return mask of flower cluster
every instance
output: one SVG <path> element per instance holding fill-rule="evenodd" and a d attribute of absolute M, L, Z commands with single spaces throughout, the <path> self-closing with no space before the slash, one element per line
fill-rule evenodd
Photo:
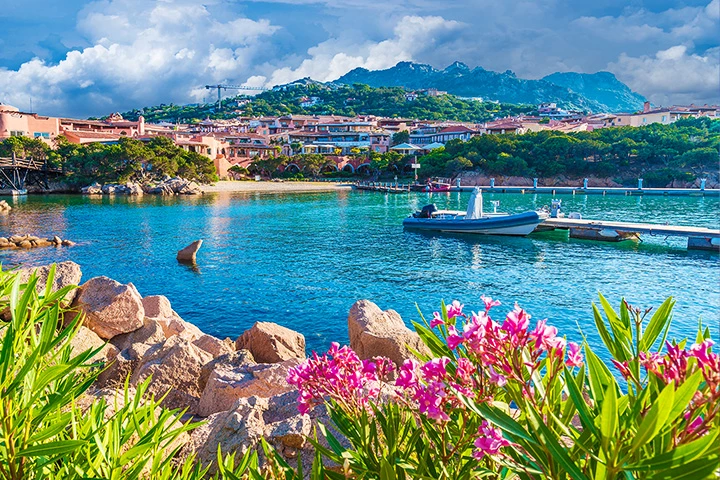
<path fill-rule="evenodd" d="M 501 431 L 497 428 L 491 426 L 487 421 L 483 420 L 478 430 L 478 436 L 474 443 L 476 449 L 473 453 L 473 457 L 480 460 L 486 455 L 494 455 L 499 453 L 500 448 L 511 445 L 510 442 L 503 438 Z"/>
<path fill-rule="evenodd" d="M 653 352 L 640 352 L 637 359 L 646 372 L 655 376 L 666 385 L 673 383 L 678 387 L 692 374 L 701 369 L 705 386 L 703 393 L 697 392 L 684 414 L 686 425 L 683 436 L 690 438 L 706 433 L 710 423 L 715 415 L 720 412 L 717 405 L 720 400 L 720 355 L 711 351 L 714 341 L 707 339 L 698 344 L 694 344 L 688 349 L 681 348 L 679 345 L 666 342 L 664 354 Z M 612 361 L 625 379 L 639 385 L 640 379 L 635 378 L 627 361 L 621 362 L 614 359 Z M 711 406 L 709 415 L 701 416 L 697 412 L 707 405 Z"/>
<path fill-rule="evenodd" d="M 430 324 L 431 328 L 438 328 L 448 347 L 456 355 L 452 359 L 445 356 L 429 360 L 423 364 L 413 359 L 408 360 L 402 365 L 396 383 L 418 406 L 420 412 L 430 418 L 442 422 L 451 420 L 449 413 L 464 406 L 458 394 L 481 402 L 491 400 L 496 392 L 512 380 L 520 382 L 522 386 L 521 390 L 528 396 L 532 396 L 533 386 L 526 380 L 529 372 L 543 368 L 545 358 L 552 362 L 557 373 L 564 364 L 571 367 L 582 367 L 583 358 L 578 345 L 566 342 L 564 338 L 557 336 L 557 329 L 543 320 L 530 330 L 530 315 L 516 305 L 501 324 L 494 321 L 488 313 L 501 303 L 488 297 L 481 297 L 485 307 L 484 311 L 468 316 L 462 312 L 464 306 L 455 300 L 447 309 L 446 322 L 440 313 L 436 312 Z"/>
<path fill-rule="evenodd" d="M 311 357 L 296 367 L 289 370 L 287 377 L 288 383 L 298 388 L 298 408 L 301 413 L 307 413 L 316 402 L 320 403 L 329 398 L 338 402 L 348 409 L 354 411 L 368 408 L 368 402 L 377 400 L 380 394 L 380 386 L 382 381 L 387 378 L 394 368 L 394 364 L 387 358 L 377 357 L 370 360 L 361 360 L 353 350 L 346 346 L 341 346 L 337 343 L 333 343 L 327 353 L 321 356 L 314 352 Z"/>

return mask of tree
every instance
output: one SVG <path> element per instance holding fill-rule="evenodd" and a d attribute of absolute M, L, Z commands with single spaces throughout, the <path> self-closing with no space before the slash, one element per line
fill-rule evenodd
<path fill-rule="evenodd" d="M 392 145 L 398 145 L 404 143 L 408 143 L 410 139 L 410 136 L 409 131 L 405 130 L 393 134 L 392 139 Z"/>

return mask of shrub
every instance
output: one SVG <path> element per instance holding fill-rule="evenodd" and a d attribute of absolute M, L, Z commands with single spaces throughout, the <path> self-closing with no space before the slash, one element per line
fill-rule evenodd
<path fill-rule="evenodd" d="M 184 480 L 209 478 L 222 479 L 302 478 L 302 472 L 296 472 L 279 462 L 268 462 L 267 468 L 260 468 L 257 452 L 250 450 L 236 462 L 234 456 L 218 456 L 218 472 L 210 478 L 207 468 L 197 464 L 192 456 L 180 463 L 175 457 L 181 446 L 180 436 L 200 424 L 178 421 L 183 412 L 161 408 L 160 400 L 146 394 L 148 381 L 131 390 L 127 384 L 112 403 L 88 394 L 102 366 L 89 361 L 100 349 L 74 353 L 71 342 L 80 327 L 81 317 L 77 316 L 66 326 L 62 325 L 65 312 L 61 301 L 73 287 L 67 287 L 52 293 L 54 266 L 43 289 L 37 294 L 37 278 L 33 275 L 24 285 L 13 272 L 0 271 L 0 311 L 9 311 L 10 321 L 0 321 L 0 478 L 10 480 L 43 479 L 81 479 L 93 478 L 116 479 Z M 266 457 L 274 458 L 271 448 L 263 443 Z"/>
<path fill-rule="evenodd" d="M 291 372 L 288 379 L 299 387 L 301 405 L 325 400 L 337 430 L 346 436 L 351 446 L 345 447 L 325 429 L 321 429 L 329 447 L 314 442 L 321 455 L 345 467 L 344 475 L 328 473 L 329 478 L 485 478 L 561 478 L 584 479 L 617 478 L 705 478 L 719 472 L 720 459 L 720 356 L 712 351 L 708 331 L 701 326 L 694 344 L 666 341 L 674 301 L 668 298 L 651 317 L 623 301 L 617 313 L 601 295 L 599 307 L 593 305 L 595 325 L 615 368 L 615 374 L 587 344 L 579 345 L 569 342 L 544 320 L 530 324 L 530 315 L 516 305 L 500 323 L 492 319 L 489 312 L 500 303 L 483 297 L 485 308 L 468 316 L 457 301 L 435 313 L 431 321 L 414 326 L 432 354 L 405 361 L 393 385 L 382 384 L 386 370 L 378 360 L 360 362 L 346 347 L 334 346 L 326 357 L 314 356 Z M 370 403 L 366 399 L 385 399 Z"/>

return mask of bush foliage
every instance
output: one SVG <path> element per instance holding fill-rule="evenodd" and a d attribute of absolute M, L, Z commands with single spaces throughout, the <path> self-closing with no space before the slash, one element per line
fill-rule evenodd
<path fill-rule="evenodd" d="M 622 302 L 616 311 L 603 296 L 593 308 L 594 324 L 607 351 L 601 355 L 587 345 L 569 342 L 544 320 L 531 325 L 529 314 L 516 305 L 499 323 L 490 314 L 500 303 L 485 297 L 480 312 L 467 315 L 458 301 L 414 325 L 426 348 L 397 369 L 387 358 L 361 359 L 349 348 L 333 344 L 326 355 L 314 355 L 288 373 L 288 382 L 298 387 L 301 413 L 320 403 L 327 408 L 334 425 L 319 425 L 314 439 L 315 460 L 308 470 L 290 466 L 262 441 L 263 466 L 255 449 L 238 458 L 219 452 L 214 474 L 190 457 L 178 459 L 181 436 L 198 425 L 178 420 L 183 412 L 161 408 L 160 400 L 146 394 L 147 382 L 132 389 L 126 384 L 113 401 L 93 394 L 92 385 L 103 366 L 90 360 L 100 350 L 74 351 L 71 343 L 83 319 L 79 315 L 68 322 L 62 299 L 74 286 L 52 292 L 54 268 L 43 286 L 34 275 L 25 283 L 13 272 L 0 272 L 0 309 L 9 320 L 0 322 L 0 478 L 7 479 L 233 479 L 480 479 L 696 479 L 718 476 L 720 460 L 720 356 L 713 352 L 709 331 L 700 324 L 694 341 L 667 341 L 674 301 L 668 298 L 652 315 Z"/>

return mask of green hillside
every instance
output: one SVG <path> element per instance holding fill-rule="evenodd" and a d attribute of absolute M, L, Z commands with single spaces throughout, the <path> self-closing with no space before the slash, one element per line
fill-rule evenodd
<path fill-rule="evenodd" d="M 133 110 L 121 114 L 127 119 L 135 120 L 139 115 L 143 115 L 146 121 L 154 123 L 164 121 L 178 123 L 197 121 L 207 118 L 216 119 L 234 118 L 240 116 L 274 116 L 292 114 L 302 114 L 311 115 L 330 114 L 352 116 L 362 114 L 391 117 L 482 122 L 496 118 L 533 112 L 536 108 L 531 105 L 504 104 L 463 99 L 453 95 L 443 95 L 436 97 L 421 95 L 413 101 L 406 100 L 407 90 L 401 87 L 389 87 L 373 88 L 366 85 L 356 84 L 349 86 L 328 85 L 314 82 L 309 82 L 282 90 L 267 91 L 253 97 L 243 96 L 224 99 L 220 108 L 215 104 L 185 105 L 162 105 Z M 301 106 L 302 98 L 318 98 L 317 104 L 305 107 Z"/>

